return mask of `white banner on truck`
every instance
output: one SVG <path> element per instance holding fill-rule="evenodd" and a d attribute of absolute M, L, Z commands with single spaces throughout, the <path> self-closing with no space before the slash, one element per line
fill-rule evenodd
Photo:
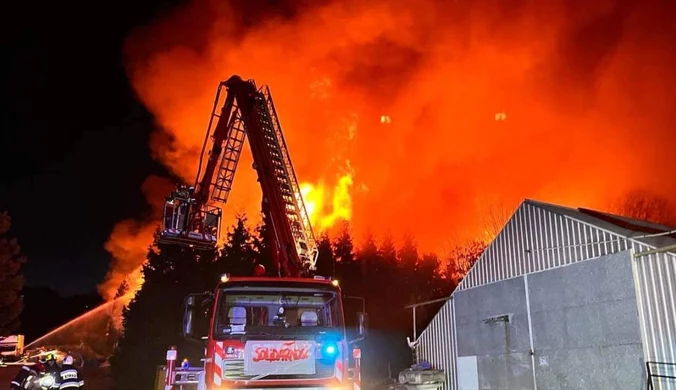
<path fill-rule="evenodd" d="M 245 348 L 244 370 L 246 375 L 296 375 L 300 374 L 311 375 L 315 373 L 315 342 L 307 340 L 275 341 L 266 340 L 258 341 L 247 341 Z"/>

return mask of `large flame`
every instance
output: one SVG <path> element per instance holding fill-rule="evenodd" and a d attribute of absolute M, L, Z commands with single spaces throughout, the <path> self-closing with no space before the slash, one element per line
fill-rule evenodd
<path fill-rule="evenodd" d="M 350 192 L 353 182 L 351 174 L 345 174 L 340 177 L 337 183 L 333 188 L 329 188 L 321 182 L 316 185 L 309 183 L 301 183 L 301 191 L 310 220 L 312 226 L 321 232 L 335 225 L 337 221 L 341 220 L 350 221 L 352 213 L 352 202 Z"/>
<path fill-rule="evenodd" d="M 156 117 L 161 128 L 151 138 L 153 156 L 182 178 L 192 182 L 216 85 L 234 73 L 270 85 L 285 134 L 314 222 L 320 230 L 340 218 L 349 218 L 355 233 L 413 233 L 423 250 L 436 250 L 452 239 L 462 240 L 484 234 L 478 214 L 488 198 L 512 205 L 527 197 L 574 206 L 603 207 L 609 199 L 638 186 L 671 198 L 676 192 L 674 109 L 676 51 L 673 47 L 676 25 L 669 20 L 676 3 L 611 0 L 572 2 L 564 0 L 499 2 L 487 0 L 449 2 L 442 0 L 390 1 L 287 1 L 273 11 L 257 2 L 199 0 L 178 8 L 128 37 L 126 48 L 128 72 L 137 94 Z M 261 200 L 249 154 L 244 156 L 227 211 L 257 215 Z M 118 228 L 112 241 L 124 241 Z"/>

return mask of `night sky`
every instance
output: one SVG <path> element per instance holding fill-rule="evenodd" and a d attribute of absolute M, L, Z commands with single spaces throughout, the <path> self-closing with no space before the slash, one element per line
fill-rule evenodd
<path fill-rule="evenodd" d="M 116 223 L 127 218 L 142 219 L 150 210 L 139 187 L 150 174 L 170 177 L 165 168 L 151 158 L 147 140 L 155 125 L 152 115 L 137 99 L 125 72 L 123 52 L 124 41 L 135 28 L 142 27 L 189 1 L 185 0 L 164 0 L 88 2 L 81 0 L 66 2 L 14 2 L 6 8 L 9 19 L 3 20 L 3 81 L 2 131 L 0 135 L 0 211 L 8 211 L 12 218 L 11 236 L 16 237 L 29 262 L 23 268 L 28 286 L 47 286 L 65 295 L 95 292 L 97 284 L 103 281 L 110 262 L 110 254 L 104 250 L 104 244 Z M 259 18 L 249 19 L 255 10 L 257 15 L 286 9 L 290 4 L 277 0 L 254 0 L 237 4 L 239 21 L 249 25 Z"/>
<path fill-rule="evenodd" d="M 12 11 L 5 14 L 3 38 L 3 84 L 2 130 L 0 137 L 0 210 L 7 210 L 13 218 L 10 234 L 17 238 L 28 261 L 24 268 L 28 286 L 49 286 L 64 295 L 93 292 L 106 273 L 110 256 L 102 247 L 114 224 L 124 218 L 142 216 L 147 206 L 139 188 L 144 179 L 151 173 L 164 174 L 162 168 L 151 159 L 146 140 L 152 129 L 152 117 L 135 98 L 125 75 L 121 52 L 124 38 L 133 26 L 146 22 L 162 7 L 169 6 L 158 1 L 127 1 L 102 2 L 11 2 Z"/>

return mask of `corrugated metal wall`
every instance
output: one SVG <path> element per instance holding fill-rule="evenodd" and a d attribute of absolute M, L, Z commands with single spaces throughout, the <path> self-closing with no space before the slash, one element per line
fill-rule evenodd
<path fill-rule="evenodd" d="M 636 254 L 653 248 L 615 233 L 565 215 L 553 212 L 526 200 L 519 208 L 460 284 L 455 291 L 463 290 L 531 273 L 559 267 L 621 251 L 632 249 Z M 642 329 L 645 359 L 653 361 L 676 362 L 676 255 L 663 253 L 637 257 L 633 264 L 636 284 L 638 308 Z M 419 357 L 446 371 L 449 381 L 444 390 L 456 390 L 457 380 L 455 370 L 457 359 L 453 301 L 449 300 L 419 337 L 418 351 Z M 676 390 L 676 385 L 665 383 L 656 389 Z"/>
<path fill-rule="evenodd" d="M 447 377 L 447 383 L 441 390 L 456 390 L 457 386 L 456 366 L 457 362 L 457 350 L 455 320 L 455 314 L 453 299 L 445 303 L 429 325 L 418 338 L 419 342 L 417 352 L 420 359 L 430 362 L 435 368 L 444 370 Z"/>
<path fill-rule="evenodd" d="M 644 255 L 640 253 L 654 249 L 644 245 L 634 243 L 633 248 L 635 255 L 633 266 L 643 344 L 644 358 L 648 361 L 676 363 L 676 256 L 668 253 L 655 253 Z M 665 390 L 676 390 L 676 380 L 656 380 L 656 389 Z M 672 367 L 670 371 L 670 375 L 676 375 L 676 369 Z M 668 368 L 662 366 L 662 370 Z"/>

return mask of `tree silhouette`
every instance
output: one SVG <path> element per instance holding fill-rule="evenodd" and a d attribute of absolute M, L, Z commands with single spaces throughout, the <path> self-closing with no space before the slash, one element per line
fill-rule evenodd
<path fill-rule="evenodd" d="M 256 264 L 262 265 L 265 269 L 267 276 L 276 276 L 276 271 L 273 262 L 272 253 L 268 239 L 268 226 L 264 218 L 263 221 L 256 226 L 253 238 L 253 248 L 257 256 Z"/>
<path fill-rule="evenodd" d="M 20 324 L 19 317 L 23 309 L 23 302 L 21 294 L 24 284 L 24 278 L 20 271 L 21 265 L 26 262 L 25 257 L 21 255 L 20 248 L 15 238 L 10 239 L 5 236 L 9 230 L 11 225 L 11 219 L 7 212 L 2 212 L 0 215 L 0 336 L 6 336 L 15 330 Z"/>
<path fill-rule="evenodd" d="M 108 318 L 105 335 L 106 337 L 106 346 L 105 353 L 101 353 L 105 356 L 108 357 L 112 351 L 116 348 L 118 341 L 122 334 L 122 325 L 121 320 L 124 308 L 125 302 L 123 298 L 130 293 L 130 288 L 127 279 L 125 278 L 118 288 L 115 295 L 109 311 L 108 312 Z"/>
<path fill-rule="evenodd" d="M 374 236 L 368 234 L 357 253 L 357 260 L 360 266 L 363 279 L 358 292 L 352 292 L 352 294 L 363 296 L 366 300 L 366 308 L 370 318 L 370 326 L 372 330 L 369 336 L 364 342 L 364 350 L 369 351 L 370 359 L 363 359 L 362 370 L 364 376 L 374 378 L 383 376 L 394 363 L 395 368 L 401 364 L 396 361 L 398 356 L 408 357 L 406 349 L 401 350 L 404 345 L 396 342 L 404 340 L 405 334 L 397 324 L 403 319 L 407 318 L 403 305 L 402 287 L 397 282 L 399 278 L 395 249 L 391 240 L 384 241 L 389 259 L 385 259 L 382 248 L 378 246 Z M 400 321 L 392 320 L 399 317 Z"/>
<path fill-rule="evenodd" d="M 122 281 L 122 282 L 116 291 L 116 293 L 114 297 L 115 300 L 124 296 L 128 293 L 130 288 L 129 285 L 128 281 L 126 279 Z"/>
<path fill-rule="evenodd" d="M 155 368 L 164 362 L 166 349 L 171 345 L 178 345 L 183 353 L 188 353 L 196 347 L 191 343 L 184 342 L 182 336 L 182 322 L 184 297 L 191 292 L 199 292 L 213 289 L 217 281 L 214 271 L 216 263 L 216 253 L 198 253 L 189 248 L 162 244 L 150 247 L 147 262 L 143 267 L 144 284 L 124 311 L 124 332 L 111 359 L 111 368 L 115 389 L 153 388 Z"/>
<path fill-rule="evenodd" d="M 433 299 L 440 296 L 450 295 L 451 291 L 448 287 L 446 282 L 442 278 L 442 274 L 440 271 L 440 261 L 437 255 L 433 253 L 426 253 L 421 257 L 416 265 L 415 276 L 416 274 L 416 282 L 415 289 L 418 293 L 416 297 L 417 302 L 424 300 Z"/>
<path fill-rule="evenodd" d="M 376 283 L 381 281 L 382 276 L 380 273 L 384 270 L 383 263 L 375 238 L 372 234 L 367 234 L 363 244 L 357 254 L 357 258 L 360 268 L 361 275 L 364 281 L 368 281 Z"/>
<path fill-rule="evenodd" d="M 369 305 L 369 308 L 375 306 L 382 314 L 374 313 L 372 323 L 376 326 L 378 322 L 375 318 L 382 318 L 383 322 L 382 327 L 392 331 L 397 330 L 406 331 L 409 323 L 410 325 L 408 314 L 404 307 L 408 302 L 408 289 L 410 286 L 406 284 L 406 279 L 403 275 L 403 270 L 397 258 L 397 252 L 392 236 L 386 235 L 380 244 L 378 251 L 379 256 L 378 271 L 380 277 L 377 281 L 369 280 L 368 283 L 377 283 L 373 299 L 375 305 Z"/>
<path fill-rule="evenodd" d="M 403 237 L 403 242 L 398 252 L 398 255 L 401 266 L 404 271 L 414 272 L 419 259 L 418 256 L 419 256 L 416 243 L 413 237 L 409 233 Z"/>
<path fill-rule="evenodd" d="M 318 247 L 318 257 L 316 267 L 316 274 L 320 276 L 335 276 L 335 257 L 334 257 L 332 244 L 328 234 L 324 233 L 319 237 L 317 245 Z"/>
<path fill-rule="evenodd" d="M 610 207 L 610 212 L 629 218 L 646 221 L 669 226 L 676 226 L 676 205 L 670 203 L 668 199 L 646 190 L 635 189 L 615 200 Z"/>
<path fill-rule="evenodd" d="M 398 283 L 402 286 L 406 286 L 405 293 L 405 304 L 412 304 L 417 302 L 416 290 L 417 280 L 415 273 L 419 258 L 417 247 L 413 238 L 411 235 L 406 235 L 401 246 L 397 252 L 397 256 L 399 264 L 400 270 Z"/>
<path fill-rule="evenodd" d="M 360 292 L 361 276 L 360 264 L 356 260 L 356 256 L 354 250 L 354 246 L 348 224 L 344 223 L 341 227 L 337 237 L 334 241 L 333 246 L 333 255 L 335 256 L 336 268 L 336 277 L 340 282 L 342 287 L 353 294 L 357 294 Z"/>
<path fill-rule="evenodd" d="M 227 273 L 236 276 L 252 275 L 254 265 L 258 258 L 258 254 L 255 249 L 255 241 L 254 237 L 246 224 L 247 218 L 244 214 L 236 215 L 236 222 L 227 235 L 227 241 L 221 252 L 221 256 L 225 261 L 219 262 L 220 265 L 217 270 L 220 274 Z"/>
<path fill-rule="evenodd" d="M 453 247 L 449 254 L 444 272 L 445 276 L 451 283 L 453 289 L 456 287 L 483 253 L 487 247 L 487 244 L 481 241 L 476 240 L 472 240 L 463 245 L 460 245 Z"/>
<path fill-rule="evenodd" d="M 503 199 L 493 199 L 493 200 L 480 205 L 479 216 L 479 223 L 483 232 L 483 237 L 477 237 L 491 242 L 496 237 L 503 228 L 517 208 L 518 204 L 505 202 Z"/>
<path fill-rule="evenodd" d="M 355 261 L 354 245 L 353 243 L 348 224 L 344 223 L 341 227 L 338 235 L 333 244 L 334 250 L 334 254 L 336 262 L 344 265 L 348 264 L 353 264 Z"/>
<path fill-rule="evenodd" d="M 379 253 L 382 260 L 381 267 L 387 278 L 394 278 L 398 267 L 397 254 L 394 242 L 391 236 L 386 235 L 383 239 L 379 247 Z"/>

